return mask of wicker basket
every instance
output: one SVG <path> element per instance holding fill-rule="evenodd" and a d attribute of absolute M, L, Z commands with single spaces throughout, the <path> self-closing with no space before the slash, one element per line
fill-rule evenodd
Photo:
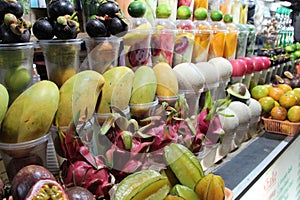
<path fill-rule="evenodd" d="M 296 123 L 290 122 L 286 120 L 284 121 L 276 120 L 269 118 L 262 117 L 264 125 L 265 131 L 273 133 L 283 134 L 286 135 L 293 136 L 299 132 L 300 128 L 300 123 Z"/>

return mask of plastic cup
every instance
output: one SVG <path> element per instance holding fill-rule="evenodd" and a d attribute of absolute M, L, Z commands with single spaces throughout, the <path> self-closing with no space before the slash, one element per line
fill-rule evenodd
<path fill-rule="evenodd" d="M 216 154 L 217 152 L 218 144 L 204 144 L 198 155 L 197 154 L 198 159 L 199 159 L 204 171 L 213 166 L 215 162 Z"/>
<path fill-rule="evenodd" d="M 249 122 L 247 123 L 239 124 L 238 128 L 237 129 L 236 133 L 234 137 L 234 141 L 233 141 L 235 146 L 240 147 L 243 142 L 249 139 L 247 134 L 249 129 Z"/>
<path fill-rule="evenodd" d="M 140 66 L 146 65 L 151 66 L 151 52 L 150 45 L 152 29 L 152 25 L 145 19 L 147 18 L 130 18 L 130 26 L 128 31 L 123 37 L 123 47 L 122 56 L 125 57 L 125 65 L 134 69 Z"/>
<path fill-rule="evenodd" d="M 251 138 L 258 134 L 260 121 L 261 121 L 261 117 L 259 116 L 252 116 L 250 121 L 249 123 L 248 138 Z"/>
<path fill-rule="evenodd" d="M 169 104 L 167 105 L 174 106 L 177 100 L 178 100 L 178 96 L 157 96 L 159 103 L 159 104 L 163 104 L 161 103 L 165 102 Z"/>
<path fill-rule="evenodd" d="M 132 118 L 140 120 L 148 117 L 153 115 L 155 111 L 158 104 L 158 98 L 157 98 L 153 101 L 148 103 L 138 104 L 131 104 L 129 105 L 130 109 L 130 112 L 132 116 Z"/>
<path fill-rule="evenodd" d="M 185 98 L 189 107 L 189 111 L 188 113 L 189 117 L 192 116 L 197 115 L 197 114 L 199 110 L 199 102 L 201 94 L 203 91 L 203 89 L 202 89 L 198 91 L 190 90 L 180 90 L 179 93 L 180 94 L 184 95 Z"/>
<path fill-rule="evenodd" d="M 208 30 L 196 30 L 195 33 L 195 39 L 194 44 L 192 57 L 192 61 L 193 63 L 204 62 L 208 61 L 208 55 L 210 43 L 210 40 L 212 35 L 212 31 Z"/>
<path fill-rule="evenodd" d="M 51 134 L 52 133 L 48 133 L 48 134 L 33 140 L 25 142 L 19 143 L 0 143 L 0 151 L 9 181 L 11 181 L 17 172 L 22 168 L 28 165 L 33 164 L 39 165 L 47 167 L 47 149 L 48 143 L 51 139 L 52 141 Z"/>
<path fill-rule="evenodd" d="M 89 69 L 94 70 L 102 74 L 109 69 L 118 66 L 118 60 L 119 56 L 120 44 L 122 39 L 117 37 L 111 36 L 113 37 L 111 37 L 86 38 L 85 40 L 85 44 L 87 51 L 88 55 L 87 53 L 88 63 Z"/>
<path fill-rule="evenodd" d="M 253 25 L 248 24 L 245 26 L 247 26 L 249 30 L 249 34 L 247 40 L 247 45 L 246 56 L 248 57 L 252 57 L 254 54 L 255 45 L 256 41 L 257 32 L 255 26 Z"/>
<path fill-rule="evenodd" d="M 165 28 L 164 29 L 162 25 L 158 25 L 158 27 L 162 27 L 154 30 L 151 39 L 151 49 L 152 65 L 154 66 L 159 63 L 161 62 L 165 62 L 169 64 L 171 66 L 173 66 L 173 62 L 174 48 L 176 37 L 176 31 L 175 29 Z M 162 19 L 157 19 L 160 20 Z"/>
<path fill-rule="evenodd" d="M 236 58 L 242 58 L 246 56 L 247 46 L 247 40 L 249 33 L 249 31 L 239 31 L 238 40 L 236 51 Z"/>
<path fill-rule="evenodd" d="M 99 125 L 102 125 L 112 113 L 95 113 L 95 116 Z M 126 117 L 128 119 L 130 119 L 130 110 L 129 106 L 124 110 L 122 112 L 125 118 Z"/>
<path fill-rule="evenodd" d="M 33 70 L 34 42 L 28 42 L 26 43 L 1 44 L 0 45 L 0 83 L 6 87 L 9 93 L 10 103 L 20 94 L 32 84 Z"/>
<path fill-rule="evenodd" d="M 70 39 L 66 40 L 40 40 L 39 43 L 44 55 L 45 62 L 47 73 L 48 79 L 54 82 L 59 88 L 67 80 L 74 75 L 79 71 L 80 62 L 79 55 L 81 48 L 82 39 Z"/>

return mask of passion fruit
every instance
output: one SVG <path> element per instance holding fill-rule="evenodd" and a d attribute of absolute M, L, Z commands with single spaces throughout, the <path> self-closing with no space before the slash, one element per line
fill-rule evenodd
<path fill-rule="evenodd" d="M 66 191 L 69 198 L 69 200 L 95 200 L 95 198 L 93 194 L 88 190 L 82 187 L 78 186 L 75 186 L 68 188 Z"/>
<path fill-rule="evenodd" d="M 55 178 L 51 172 L 49 170 L 42 166 L 36 165 L 27 165 L 17 172 L 17 173 L 14 177 L 11 183 L 11 196 L 12 194 L 14 200 L 24 200 L 27 195 L 35 183 L 41 179 L 54 180 L 55 180 Z"/>
<path fill-rule="evenodd" d="M 25 200 L 40 199 L 44 199 L 59 200 L 63 199 L 64 200 L 69 200 L 69 198 L 64 189 L 57 181 L 50 179 L 42 179 L 40 180 L 39 180 L 32 186 L 25 199 Z M 85 198 L 80 198 L 83 199 Z"/>

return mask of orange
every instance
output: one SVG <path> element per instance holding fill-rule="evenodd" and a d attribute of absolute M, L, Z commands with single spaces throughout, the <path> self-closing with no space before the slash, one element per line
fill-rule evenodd
<path fill-rule="evenodd" d="M 258 85 L 254 87 L 251 90 L 251 96 L 255 99 L 257 100 L 263 97 L 264 97 L 268 96 L 269 92 L 269 90 L 267 86 L 265 85 Z"/>
<path fill-rule="evenodd" d="M 272 110 L 275 105 L 275 101 L 272 97 L 266 96 L 264 97 L 263 97 L 258 100 L 261 106 L 263 111 L 266 113 L 268 113 Z"/>
<path fill-rule="evenodd" d="M 235 56 L 236 48 L 237 44 L 238 36 L 237 32 L 230 32 L 232 33 L 227 33 L 225 37 L 225 43 L 224 54 L 224 58 L 232 58 L 230 57 Z"/>
<path fill-rule="evenodd" d="M 289 85 L 284 83 L 282 84 L 278 84 L 280 85 L 276 86 L 282 89 L 286 92 L 293 90 L 291 89 L 293 88 Z"/>
<path fill-rule="evenodd" d="M 300 106 L 296 105 L 294 106 L 293 106 L 288 110 L 287 117 L 289 121 L 294 122 L 300 122 Z"/>
<path fill-rule="evenodd" d="M 225 33 L 223 32 L 215 32 L 212 36 L 210 43 L 209 55 L 210 54 L 211 56 L 209 57 L 222 57 L 223 55 L 225 44 Z"/>
<path fill-rule="evenodd" d="M 282 88 L 276 87 L 272 87 L 269 89 L 269 93 L 268 95 L 272 97 L 274 100 L 278 101 L 281 95 L 282 96 L 285 92 Z"/>
<path fill-rule="evenodd" d="M 295 92 L 294 90 L 291 90 L 285 93 L 286 94 L 287 94 L 295 96 L 297 99 L 297 104 L 299 104 L 300 102 L 300 93 Z"/>
<path fill-rule="evenodd" d="M 210 36 L 211 36 L 210 32 L 206 31 L 202 31 L 201 33 L 197 33 L 195 36 L 194 42 L 193 57 L 192 55 L 193 60 L 197 60 L 197 58 L 203 56 L 202 54 L 205 53 L 207 54 L 208 51 L 207 50 L 209 46 L 210 42 Z"/>
<path fill-rule="evenodd" d="M 273 107 L 270 113 L 270 115 L 271 115 L 273 119 L 278 120 L 285 120 L 287 116 L 287 109 L 281 106 L 276 106 L 274 107 Z"/>
<path fill-rule="evenodd" d="M 279 104 L 284 107 L 288 109 L 289 108 L 295 105 L 296 105 L 298 100 L 297 100 L 296 96 L 289 94 L 283 94 L 279 99 Z"/>

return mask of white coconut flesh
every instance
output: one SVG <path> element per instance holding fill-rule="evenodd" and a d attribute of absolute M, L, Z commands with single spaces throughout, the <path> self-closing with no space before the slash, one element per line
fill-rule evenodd
<path fill-rule="evenodd" d="M 209 89 L 218 87 L 219 85 L 220 80 L 219 73 L 216 67 L 212 64 L 208 62 L 200 62 L 195 64 L 196 65 L 198 70 L 202 73 L 205 78 L 206 83 L 206 87 Z"/>
<path fill-rule="evenodd" d="M 260 116 L 262 111 L 261 105 L 260 104 L 256 99 L 252 98 L 250 98 L 249 101 L 249 105 L 248 105 L 250 109 L 251 113 L 251 116 L 256 117 Z"/>
<path fill-rule="evenodd" d="M 227 107 L 227 108 L 222 111 L 221 114 L 223 115 L 219 115 L 219 117 L 223 130 L 224 128 L 225 133 L 236 129 L 239 125 L 239 120 L 237 116 L 232 110 Z"/>
<path fill-rule="evenodd" d="M 218 70 L 220 79 L 224 82 L 230 79 L 230 78 L 232 74 L 232 65 L 229 61 L 229 60 L 222 57 L 217 57 L 209 60 L 208 62 L 214 65 L 217 69 Z"/>

